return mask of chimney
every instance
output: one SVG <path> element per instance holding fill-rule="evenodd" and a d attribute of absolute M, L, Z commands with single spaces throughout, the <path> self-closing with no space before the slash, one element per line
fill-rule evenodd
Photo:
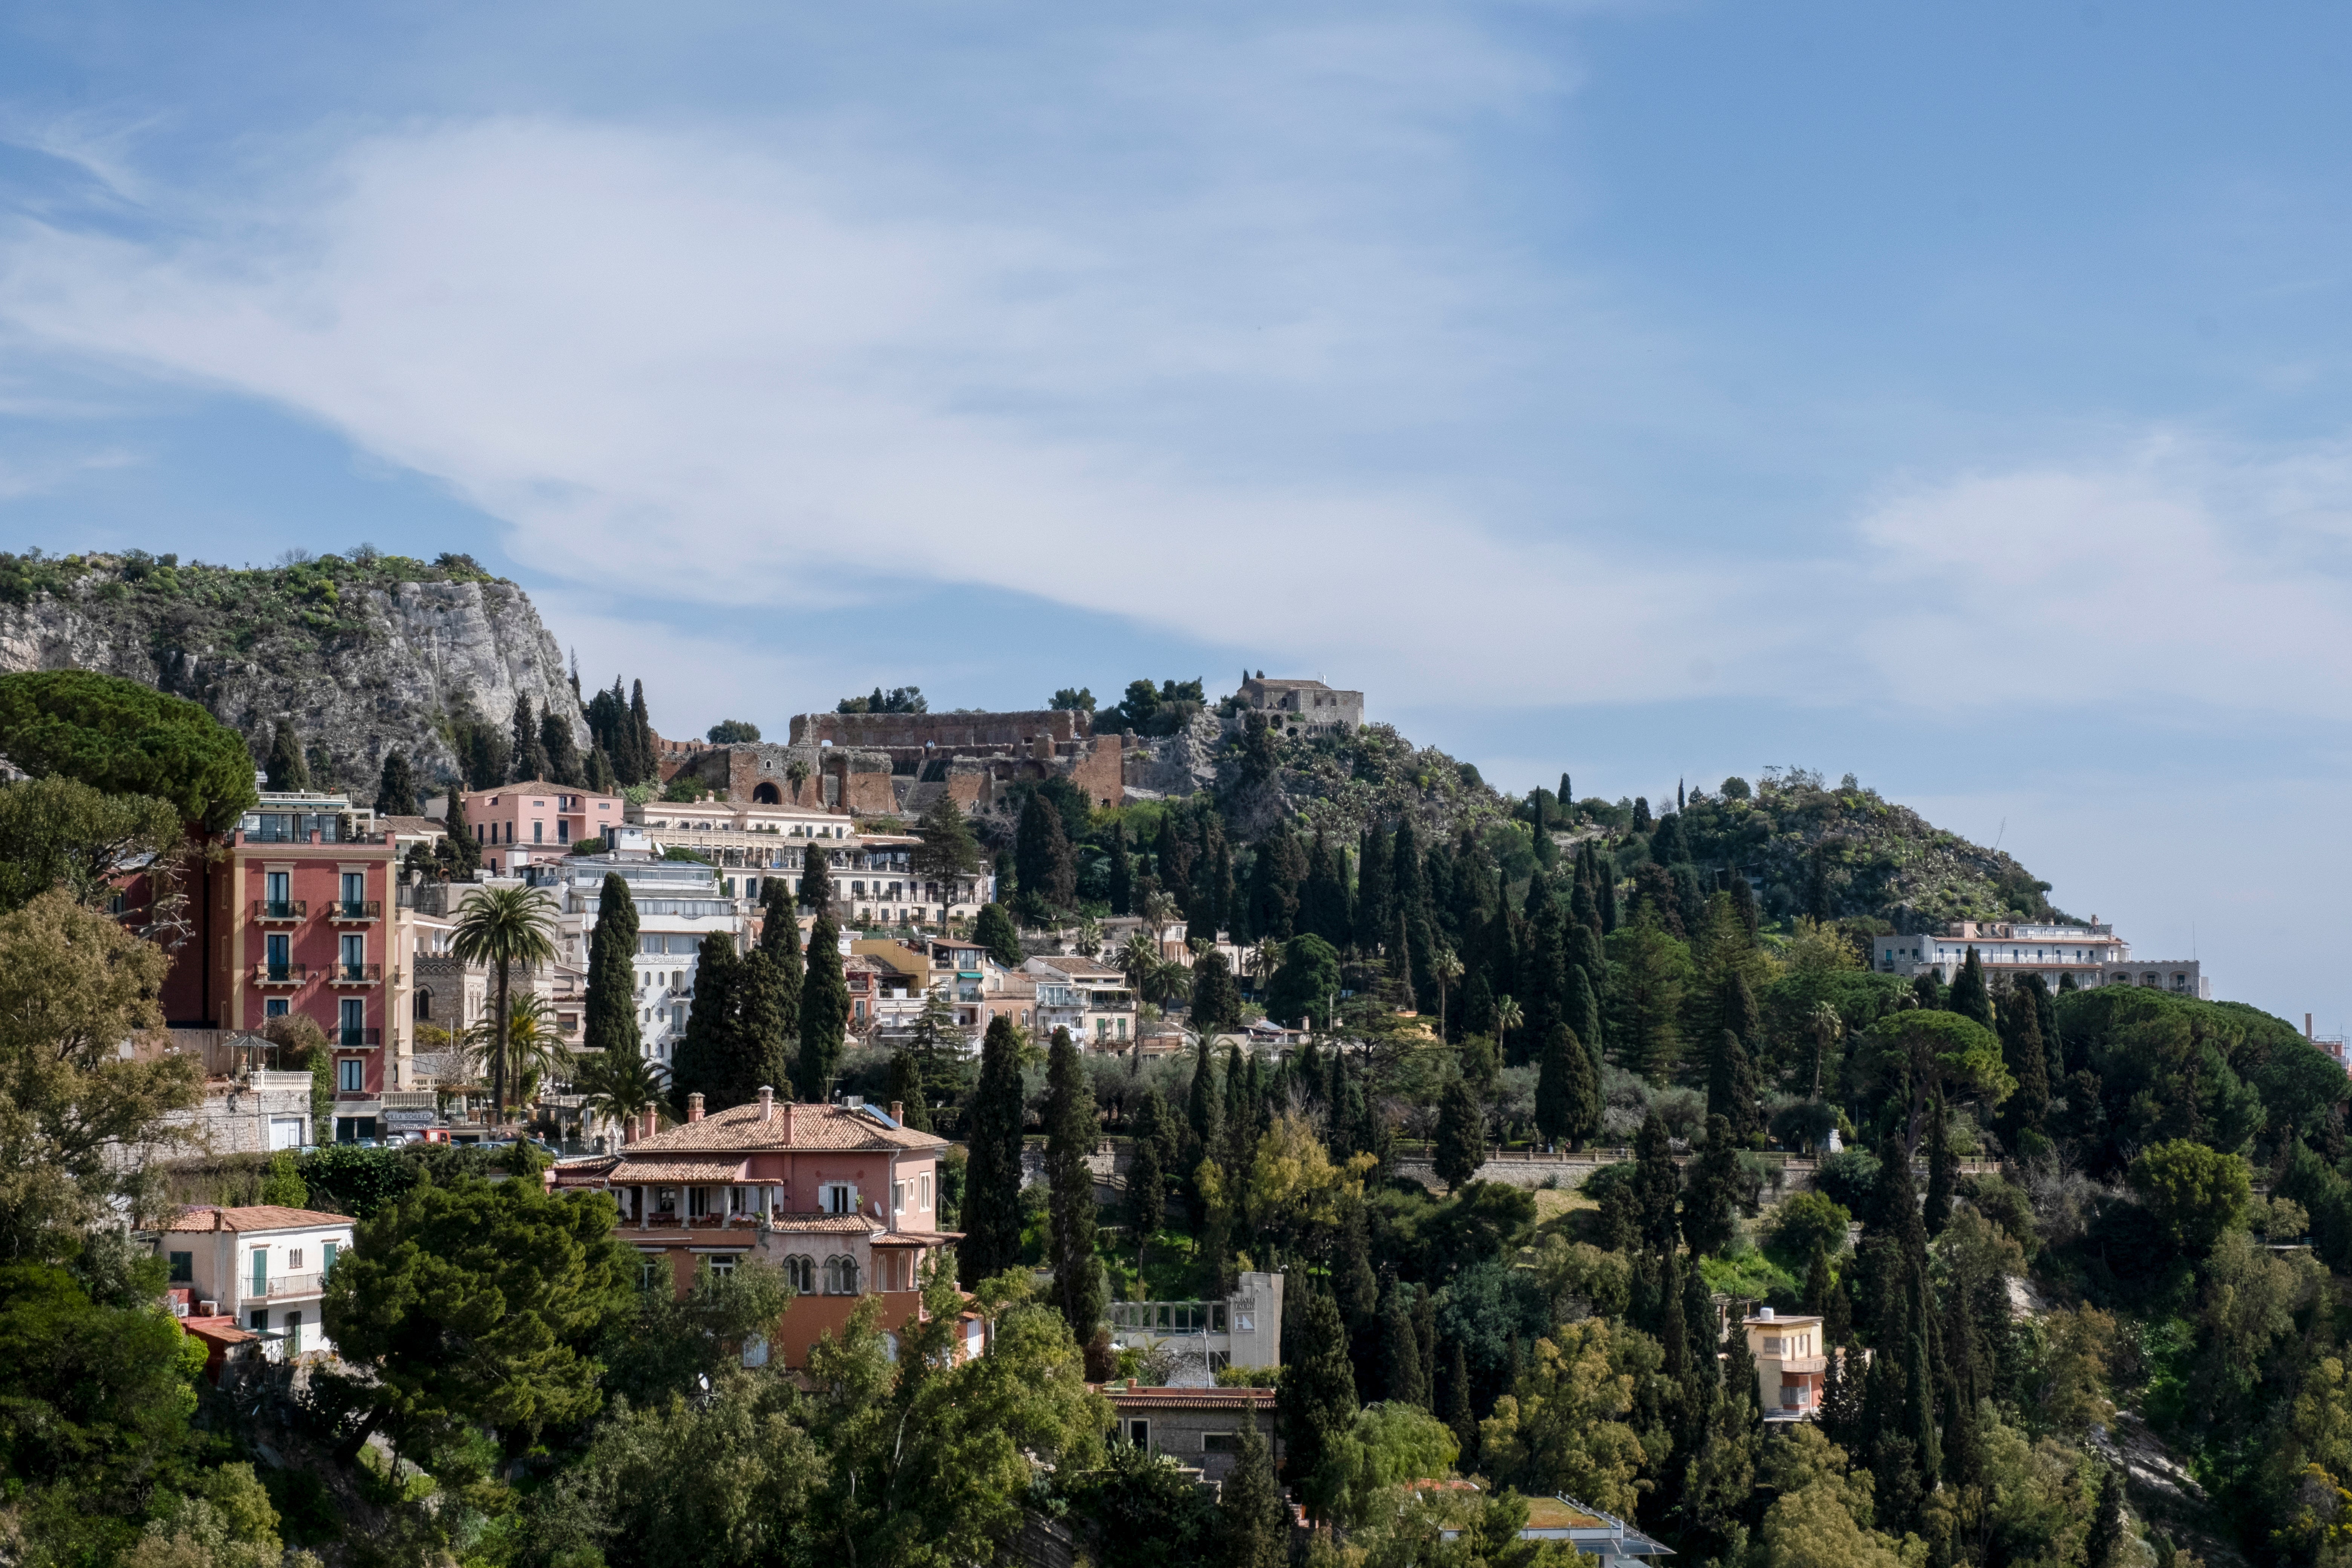
<path fill-rule="evenodd" d="M 2307 1040 L 2314 1038 L 2314 1015 L 2306 1011 L 2305 1017 L 2305 1036 Z"/>
<path fill-rule="evenodd" d="M 904 1124 L 904 1106 L 902 1101 L 891 1101 L 889 1105 L 889 1112 L 892 1121 Z"/>
<path fill-rule="evenodd" d="M 687 1119 L 689 1123 L 698 1122 L 704 1118 L 704 1095 L 698 1091 L 689 1094 L 688 1098 L 688 1114 Z"/>
<path fill-rule="evenodd" d="M 774 1091 L 772 1086 L 761 1086 L 759 1091 L 759 1098 L 761 1109 L 760 1120 L 762 1124 L 770 1123 L 773 1119 L 774 1102 Z"/>
<path fill-rule="evenodd" d="M 641 1114 L 641 1129 L 639 1135 L 640 1140 L 651 1138 L 655 1133 L 657 1124 L 655 1102 L 649 1100 L 644 1104 Z"/>
<path fill-rule="evenodd" d="M 782 1119 L 782 1142 L 789 1147 L 793 1141 L 794 1110 L 794 1103 L 788 1100 L 783 1103 Z"/>

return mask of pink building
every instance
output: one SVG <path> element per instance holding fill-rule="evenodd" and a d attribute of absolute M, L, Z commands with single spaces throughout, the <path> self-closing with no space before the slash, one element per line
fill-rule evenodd
<path fill-rule="evenodd" d="M 585 838 L 602 838 L 624 821 L 624 803 L 619 796 L 596 795 L 542 781 L 529 781 L 464 795 L 467 819 L 478 843 L 485 847 L 525 846 L 567 847 Z"/>
<path fill-rule="evenodd" d="M 667 1131 L 653 1132 L 650 1110 L 632 1128 L 622 1153 L 559 1168 L 559 1185 L 603 1187 L 620 1205 L 620 1237 L 640 1249 L 646 1282 L 667 1280 L 682 1295 L 703 1263 L 723 1274 L 747 1257 L 763 1257 L 784 1268 L 797 1294 L 769 1346 L 797 1368 L 822 1333 L 839 1331 L 864 1299 L 880 1297 L 883 1331 L 894 1335 L 920 1315 L 919 1272 L 928 1258 L 960 1238 L 937 1229 L 938 1160 L 945 1140 L 900 1127 L 896 1116 L 871 1106 L 782 1103 L 765 1089 L 758 1100 L 705 1117 L 700 1095 L 690 1096 L 688 1120 Z"/>

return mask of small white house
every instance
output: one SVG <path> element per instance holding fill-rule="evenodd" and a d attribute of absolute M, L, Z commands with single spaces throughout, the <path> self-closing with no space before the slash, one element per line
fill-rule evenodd
<path fill-rule="evenodd" d="M 341 1255 L 353 1245 L 353 1221 L 347 1216 L 275 1205 L 187 1208 L 158 1236 L 157 1249 L 169 1264 L 169 1290 L 176 1307 L 186 1315 L 227 1317 L 255 1333 L 280 1336 L 268 1342 L 274 1355 L 291 1356 L 331 1349 L 324 1331 L 320 1309 L 327 1279 Z"/>

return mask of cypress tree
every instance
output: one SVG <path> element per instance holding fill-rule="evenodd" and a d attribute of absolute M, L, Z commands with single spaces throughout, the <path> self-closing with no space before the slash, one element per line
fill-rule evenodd
<path fill-rule="evenodd" d="M 1427 1408 L 1430 1400 L 1423 1378 L 1423 1359 L 1407 1288 L 1391 1281 L 1380 1312 L 1381 1384 L 1388 1400 Z"/>
<path fill-rule="evenodd" d="M 724 1069 L 719 1076 L 709 1109 L 716 1110 L 752 1101 L 762 1086 L 790 1096 L 793 1045 L 799 1007 L 798 984 L 791 984 L 768 952 L 755 950 L 744 955 L 736 971 L 736 1013 L 727 1037 Z"/>
<path fill-rule="evenodd" d="M 1213 1040 L 1206 1032 L 1199 1034 L 1194 1070 L 1187 1094 L 1187 1120 L 1191 1139 L 1188 1162 L 1193 1164 L 1215 1157 L 1222 1141 L 1223 1117 L 1213 1056 Z"/>
<path fill-rule="evenodd" d="M 600 739 L 593 744 L 586 770 L 586 788 L 592 793 L 609 795 L 617 795 L 621 786 L 609 752 Z"/>
<path fill-rule="evenodd" d="M 1691 1181 L 1682 1207 L 1681 1228 L 1694 1256 L 1721 1253 L 1736 1237 L 1740 1176 L 1737 1144 L 1730 1122 L 1720 1115 L 1710 1115 L 1706 1121 L 1706 1144 L 1693 1166 Z"/>
<path fill-rule="evenodd" d="M 1241 1045 L 1235 1043 L 1228 1047 L 1223 1075 L 1223 1100 L 1222 1114 L 1224 1141 L 1220 1161 L 1239 1181 L 1245 1178 L 1256 1141 L 1255 1119 L 1252 1109 L 1247 1071 Z"/>
<path fill-rule="evenodd" d="M 601 885 L 595 925 L 591 934 L 586 997 L 583 1019 L 583 1044 L 586 1049 L 635 1057 L 643 1054 L 635 984 L 635 959 L 639 944 L 639 921 L 625 878 L 608 871 Z"/>
<path fill-rule="evenodd" d="M 2012 1139 L 2023 1131 L 2040 1131 L 2046 1117 L 2051 1095 L 2047 1049 L 2041 1025 L 2039 999 L 2032 989 L 2020 984 L 2004 997 L 1999 1012 L 2004 1062 L 2018 1086 L 2000 1110 Z"/>
<path fill-rule="evenodd" d="M 654 783 L 659 777 L 658 758 L 641 680 L 633 682 L 629 707 L 630 731 L 635 774 L 625 779 L 628 784 Z"/>
<path fill-rule="evenodd" d="M 1612 933 L 1621 924 L 1616 877 L 1613 866 L 1596 860 L 1601 871 L 1596 884 L 1602 935 Z"/>
<path fill-rule="evenodd" d="M 539 724 L 527 694 L 518 691 L 510 722 L 509 783 L 524 783 L 536 781 L 555 782 L 549 778 L 551 769 Z"/>
<path fill-rule="evenodd" d="M 816 910 L 821 917 L 828 915 L 835 897 L 833 888 L 831 852 L 827 840 L 813 839 L 806 842 L 803 850 L 803 864 L 797 896 L 798 904 Z"/>
<path fill-rule="evenodd" d="M 1922 972 L 1914 977 L 1912 988 L 1916 1005 L 1922 1009 L 1943 1010 L 1946 1005 L 1946 994 L 1937 973 L 1932 969 Z"/>
<path fill-rule="evenodd" d="M 1588 1053 L 1565 1023 L 1556 1024 L 1546 1042 L 1540 1060 L 1534 1113 L 1538 1131 L 1548 1143 L 1578 1146 L 1598 1127 L 1600 1105 L 1599 1088 Z"/>
<path fill-rule="evenodd" d="M 1303 929 L 1324 939 L 1337 950 L 1344 950 L 1353 937 L 1344 868 L 1321 826 L 1318 827 L 1307 856 L 1306 881 L 1302 889 L 1298 921 Z"/>
<path fill-rule="evenodd" d="M 1972 943 L 1968 949 L 1961 970 L 1955 979 L 1946 1006 L 1950 1011 L 1974 1020 L 1990 1030 L 1997 1026 L 1977 948 Z"/>
<path fill-rule="evenodd" d="M 1114 916 L 1125 917 L 1132 914 L 1133 890 L 1133 871 L 1123 819 L 1114 824 L 1108 871 L 1110 906 Z"/>
<path fill-rule="evenodd" d="M 957 1247 L 959 1281 L 966 1290 L 1021 1262 L 1022 1139 L 1024 1112 L 1017 1034 L 1010 1016 L 1001 1014 L 992 1019 L 983 1037 L 980 1071 L 968 1105 L 966 1189 L 961 1216 L 965 1237 Z"/>
<path fill-rule="evenodd" d="M 1958 1170 L 1956 1158 L 1949 1144 L 1947 1115 L 1943 1097 L 1938 1093 L 1931 1102 L 1927 1143 L 1928 1177 L 1922 1223 L 1929 1238 L 1939 1236 L 1950 1218 Z"/>
<path fill-rule="evenodd" d="M 1669 813 L 1661 818 L 1651 838 L 1651 855 L 1654 861 L 1664 866 L 1687 863 L 1692 857 L 1682 831 L 1678 814 Z"/>
<path fill-rule="evenodd" d="M 1729 875 L 1730 890 L 1734 909 L 1746 931 L 1751 945 L 1758 938 L 1760 916 L 1752 884 L 1745 875 L 1735 869 Z"/>
<path fill-rule="evenodd" d="M 1390 886 L 1393 867 L 1393 847 L 1391 838 L 1376 826 L 1368 826 L 1363 831 L 1360 850 L 1354 940 L 1357 947 L 1368 954 L 1389 941 L 1391 916 Z"/>
<path fill-rule="evenodd" d="M 1450 1080 L 1442 1097 L 1434 1140 L 1433 1172 L 1448 1184 L 1449 1191 L 1456 1191 L 1472 1178 L 1486 1158 L 1484 1114 L 1466 1081 L 1458 1075 Z"/>
<path fill-rule="evenodd" d="M 1633 833 L 1648 835 L 1654 827 L 1654 820 L 1645 796 L 1637 796 L 1634 800 L 1630 826 Z"/>
<path fill-rule="evenodd" d="M 1446 1408 L 1445 1422 L 1456 1438 L 1460 1452 L 1460 1468 L 1466 1469 L 1474 1466 L 1480 1432 L 1475 1413 L 1465 1352 L 1459 1338 L 1453 1342 L 1451 1361 L 1446 1380 Z"/>
<path fill-rule="evenodd" d="M 700 1093 L 720 1109 L 734 1041 L 740 967 L 731 935 L 715 931 L 702 939 L 691 984 L 694 994 L 684 1034 L 675 1049 L 671 1068 L 672 1097 L 682 1109 L 690 1094 Z"/>
<path fill-rule="evenodd" d="M 1238 1026 L 1241 1020 L 1241 996 L 1223 952 L 1214 950 L 1202 955 L 1196 963 L 1190 1007 L 1192 1027 L 1213 1033 L 1229 1032 Z"/>
<path fill-rule="evenodd" d="M 1067 910 L 1076 907 L 1076 869 L 1074 855 L 1059 811 L 1041 793 L 1032 792 L 1023 813 L 1016 834 L 1015 857 L 1016 875 L 1023 898 L 1034 903 L 1040 910 Z"/>
<path fill-rule="evenodd" d="M 2096 1504 L 2089 1531 L 2085 1533 L 2084 1561 L 2087 1568 L 2111 1568 L 2126 1536 L 2124 1520 L 2122 1482 L 2115 1467 L 2102 1464 Z"/>
<path fill-rule="evenodd" d="M 1352 1336 L 1363 1337 L 1373 1325 L 1380 1309 L 1380 1286 L 1372 1267 L 1367 1213 L 1361 1198 L 1343 1199 L 1338 1247 L 1331 1265 L 1332 1285 L 1342 1321 Z"/>
<path fill-rule="evenodd" d="M 466 817 L 463 789 L 454 781 L 446 793 L 445 844 L 449 852 L 451 874 L 457 879 L 470 880 L 481 864 L 481 847 Z"/>
<path fill-rule="evenodd" d="M 1603 1058 L 1601 1014 L 1598 997 L 1598 988 L 1592 973 L 1580 966 L 1571 967 L 1569 975 L 1566 1016 L 1574 1033 L 1584 1045 L 1591 1062 L 1594 1082 L 1599 1084 Z"/>
<path fill-rule="evenodd" d="M 1161 815 L 1156 843 L 1157 871 L 1160 883 L 1171 898 L 1181 900 L 1187 897 L 1192 883 L 1194 849 L 1178 812 L 1171 809 Z"/>
<path fill-rule="evenodd" d="M 1302 1276 L 1297 1289 L 1286 1294 L 1283 1345 L 1301 1347 L 1297 1355 L 1286 1354 L 1278 1390 L 1277 1414 L 1285 1443 L 1286 1468 L 1293 1474 L 1306 1479 L 1316 1475 L 1330 1439 L 1350 1429 L 1359 1404 L 1344 1326 L 1334 1300 Z"/>
<path fill-rule="evenodd" d="M 379 815 L 414 816 L 420 814 L 413 771 L 408 755 L 404 751 L 391 750 L 383 757 L 374 809 Z"/>
<path fill-rule="evenodd" d="M 1000 966 L 1009 970 L 1020 968 L 1025 957 L 1014 922 L 1002 903 L 992 902 L 982 906 L 973 929 L 973 938 Z"/>
<path fill-rule="evenodd" d="M 888 1099 L 902 1109 L 901 1125 L 912 1131 L 928 1132 L 933 1131 L 928 1100 L 928 1093 L 920 1064 L 910 1050 L 902 1048 L 892 1055 L 887 1092 Z"/>
<path fill-rule="evenodd" d="M 541 745 L 550 763 L 549 781 L 576 788 L 585 788 L 587 779 L 568 716 L 558 713 L 551 704 L 541 714 L 540 727 Z"/>
<path fill-rule="evenodd" d="M 1532 879 L 1525 905 L 1528 941 L 1521 952 L 1515 994 L 1525 1013 L 1525 1025 L 1517 1037 L 1521 1042 L 1509 1065 L 1522 1065 L 1556 1026 L 1565 1021 L 1565 1001 L 1567 994 L 1566 920 L 1544 877 Z"/>
<path fill-rule="evenodd" d="M 829 1101 L 835 1071 L 844 1045 L 850 1011 L 850 998 L 838 947 L 839 931 L 829 912 L 820 912 L 811 933 L 798 1019 L 800 1047 L 798 1078 L 801 1095 L 814 1104 Z"/>
<path fill-rule="evenodd" d="M 1216 1510 L 1217 1562 L 1220 1568 L 1285 1568 L 1289 1560 L 1289 1526 L 1267 1445 L 1254 1417 L 1245 1419 L 1234 1464 L 1220 1487 Z"/>
<path fill-rule="evenodd" d="M 1087 1162 L 1100 1134 L 1090 1078 L 1079 1049 L 1066 1028 L 1055 1027 L 1050 1040 L 1047 1068 L 1048 1087 L 1045 1108 L 1047 1137 L 1046 1167 L 1050 1194 L 1050 1225 L 1055 1300 L 1077 1342 L 1083 1344 L 1092 1336 L 1104 1313 L 1106 1292 L 1100 1262 L 1096 1254 L 1097 1222 L 1093 1174 Z"/>
<path fill-rule="evenodd" d="M 1691 1370 L 1686 1387 L 1692 1393 L 1694 1408 L 1703 1412 L 1713 1394 L 1724 1385 L 1723 1370 L 1715 1352 L 1724 1337 L 1713 1302 L 1711 1291 L 1694 1258 L 1693 1265 L 1684 1272 L 1680 1305 L 1693 1353 Z"/>
<path fill-rule="evenodd" d="M 1143 1266 L 1145 1252 L 1165 1221 L 1166 1177 L 1163 1156 L 1167 1132 L 1168 1110 L 1157 1088 L 1145 1088 L 1134 1115 L 1131 1162 L 1127 1179 L 1126 1197 L 1127 1223 L 1136 1239 L 1139 1273 Z"/>
<path fill-rule="evenodd" d="M 1661 1118 L 1653 1110 L 1648 1113 L 1634 1140 L 1635 1172 L 1633 1186 L 1640 1239 L 1655 1254 L 1673 1251 L 1678 1232 L 1676 1205 L 1680 1184 L 1679 1173 L 1673 1162 L 1670 1138 Z"/>
<path fill-rule="evenodd" d="M 272 792 L 303 792 L 311 788 L 310 774 L 299 733 L 291 719 L 278 721 L 266 768 L 266 787 Z"/>
<path fill-rule="evenodd" d="M 1247 927 L 1254 939 L 1286 942 L 1305 927 L 1303 906 L 1309 868 L 1294 836 L 1285 827 L 1277 827 L 1260 841 L 1252 871 L 1247 903 Z"/>
<path fill-rule="evenodd" d="M 1825 1316 L 1832 1282 L 1826 1247 L 1817 1242 L 1810 1265 L 1801 1300 L 1802 1310 L 1809 1314 Z"/>
<path fill-rule="evenodd" d="M 785 878 L 770 876 L 761 881 L 762 923 L 757 954 L 772 974 L 772 1005 L 777 1010 L 777 1026 L 784 1039 L 796 1039 L 799 1033 L 800 1007 L 804 984 L 804 967 L 799 936 L 796 902 Z M 784 1093 L 782 1082 L 773 1086 Z"/>
<path fill-rule="evenodd" d="M 1719 1117 L 1726 1121 L 1730 1138 L 1737 1145 L 1753 1142 L 1763 1131 L 1757 1073 L 1740 1036 L 1727 1027 L 1719 1032 L 1714 1050 L 1710 1054 L 1707 1089 L 1707 1108 L 1711 1118 Z M 1744 982 L 1738 984 L 1744 994 Z"/>

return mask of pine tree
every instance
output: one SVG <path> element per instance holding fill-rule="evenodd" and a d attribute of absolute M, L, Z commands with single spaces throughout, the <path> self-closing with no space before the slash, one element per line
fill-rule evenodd
<path fill-rule="evenodd" d="M 570 719 L 550 705 L 541 714 L 540 729 L 541 746 L 550 762 L 550 781 L 574 788 L 584 788 L 587 783 L 586 773 L 578 751 Z"/>
<path fill-rule="evenodd" d="M 1075 857 L 1057 808 L 1041 792 L 1031 793 L 1017 828 L 1015 853 L 1016 873 L 1023 900 L 1034 905 L 1039 912 L 1069 910 L 1076 906 Z"/>
<path fill-rule="evenodd" d="M 633 753 L 631 760 L 635 769 L 634 776 L 625 776 L 625 782 L 630 784 L 652 783 L 657 780 L 659 772 L 655 738 L 641 681 L 633 682 L 629 709 L 629 725 Z"/>
<path fill-rule="evenodd" d="M 278 721 L 266 769 L 266 787 L 273 793 L 305 792 L 311 788 L 310 773 L 299 734 L 291 718 Z"/>
<path fill-rule="evenodd" d="M 785 878 L 764 878 L 761 889 L 762 921 L 758 950 L 759 960 L 772 972 L 774 1006 L 779 1010 L 778 1025 L 784 1038 L 796 1041 L 799 1032 L 800 1007 L 804 984 L 804 965 L 802 954 L 795 901 Z M 772 1086 L 784 1092 L 782 1082 Z"/>
<path fill-rule="evenodd" d="M 799 1013 L 799 1067 L 795 1076 L 802 1097 L 815 1104 L 829 1100 L 850 1013 L 850 998 L 838 947 L 839 931 L 829 912 L 820 912 L 811 932 Z"/>
<path fill-rule="evenodd" d="M 715 932 L 702 938 L 692 979 L 693 998 L 685 1032 L 675 1049 L 671 1066 L 672 1095 L 681 1107 L 692 1094 L 703 1094 L 707 1109 L 719 1109 L 735 1033 L 740 964 L 730 934 Z"/>
<path fill-rule="evenodd" d="M 1359 1404 L 1340 1311 L 1332 1298 L 1302 1276 L 1297 1289 L 1286 1294 L 1282 1344 L 1299 1347 L 1297 1354 L 1286 1353 L 1277 1398 L 1277 1413 L 1284 1438 L 1286 1468 L 1291 1474 L 1304 1478 L 1317 1474 L 1330 1439 L 1350 1429 Z"/>
<path fill-rule="evenodd" d="M 420 814 L 413 771 L 408 756 L 404 751 L 393 750 L 386 752 L 383 762 L 378 793 L 374 805 L 375 811 L 382 816 L 415 816 Z"/>
<path fill-rule="evenodd" d="M 1640 1240 L 1655 1254 L 1673 1251 L 1678 1232 L 1676 1204 L 1680 1184 L 1679 1173 L 1673 1162 L 1670 1138 L 1661 1119 L 1654 1110 L 1647 1114 L 1634 1140 L 1634 1191 Z"/>
<path fill-rule="evenodd" d="M 1253 1415 L 1245 1419 L 1234 1463 L 1220 1487 L 1216 1510 L 1217 1568 L 1287 1568 L 1289 1527 L 1269 1449 Z"/>
<path fill-rule="evenodd" d="M 1388 1400 L 1427 1408 L 1429 1398 L 1423 1375 L 1423 1359 L 1408 1293 L 1412 1289 L 1392 1281 L 1384 1298 L 1380 1315 L 1381 1386 Z"/>
<path fill-rule="evenodd" d="M 1132 914 L 1133 892 L 1133 869 L 1128 847 L 1124 820 L 1114 824 L 1108 871 L 1110 909 L 1115 916 L 1125 917 Z"/>
<path fill-rule="evenodd" d="M 607 872 L 600 890 L 595 924 L 591 936 L 583 1043 L 588 1050 L 614 1052 L 633 1058 L 643 1054 L 635 994 L 635 959 L 639 944 L 639 922 L 626 880 L 615 872 Z"/>
<path fill-rule="evenodd" d="M 470 880 L 481 864 L 481 847 L 466 818 L 463 789 L 454 781 L 446 793 L 445 845 L 449 852 L 451 876 L 457 879 Z"/>
<path fill-rule="evenodd" d="M 1238 1027 L 1241 1020 L 1241 996 L 1223 952 L 1213 950 L 1202 955 L 1196 963 L 1190 1006 L 1191 1026 L 1209 1033 L 1225 1033 Z"/>
<path fill-rule="evenodd" d="M 1391 915 L 1390 886 L 1393 865 L 1393 840 L 1375 825 L 1364 828 L 1360 849 L 1354 936 L 1355 946 L 1367 954 L 1389 942 Z"/>
<path fill-rule="evenodd" d="M 1977 948 L 1972 943 L 1968 949 L 1961 970 L 1953 982 L 1946 1005 L 1948 1010 L 1971 1019 L 1990 1029 L 1997 1026 Z"/>
<path fill-rule="evenodd" d="M 1726 1121 L 1732 1142 L 1744 1146 L 1757 1141 L 1763 1130 L 1757 1073 L 1740 1036 L 1728 1027 L 1720 1032 L 1708 1063 L 1707 1108 L 1711 1118 L 1719 1117 Z"/>
<path fill-rule="evenodd" d="M 1950 1218 L 1958 1164 L 1949 1143 L 1947 1115 L 1943 1097 L 1938 1093 L 1931 1102 L 1927 1142 L 1928 1178 L 1922 1223 L 1929 1238 L 1939 1236 Z"/>
<path fill-rule="evenodd" d="M 1433 1167 L 1436 1174 L 1448 1184 L 1449 1191 L 1457 1191 L 1471 1179 L 1486 1159 L 1484 1114 L 1468 1084 L 1458 1075 L 1449 1081 L 1442 1098 L 1435 1132 Z"/>
<path fill-rule="evenodd" d="M 1107 1299 L 1101 1266 L 1096 1253 L 1097 1222 L 1093 1174 L 1087 1162 L 1100 1135 L 1090 1078 L 1080 1050 L 1066 1028 L 1055 1027 L 1050 1040 L 1047 1068 L 1048 1087 L 1045 1108 L 1047 1138 L 1046 1168 L 1050 1194 L 1050 1227 L 1055 1302 L 1079 1344 L 1088 1341 L 1103 1315 Z"/>
<path fill-rule="evenodd" d="M 1001 967 L 1010 970 L 1020 968 L 1025 957 L 1014 922 L 1003 904 L 992 902 L 982 906 L 973 929 L 973 938 Z"/>
<path fill-rule="evenodd" d="M 961 1216 L 964 1236 L 957 1249 L 959 1281 L 966 1290 L 976 1289 L 982 1281 L 1019 1264 L 1022 1252 L 1020 1199 L 1024 1110 L 1017 1032 L 1009 1016 L 1000 1014 L 992 1019 L 983 1038 L 980 1071 L 964 1117 L 968 1131 L 966 1187 Z"/>

